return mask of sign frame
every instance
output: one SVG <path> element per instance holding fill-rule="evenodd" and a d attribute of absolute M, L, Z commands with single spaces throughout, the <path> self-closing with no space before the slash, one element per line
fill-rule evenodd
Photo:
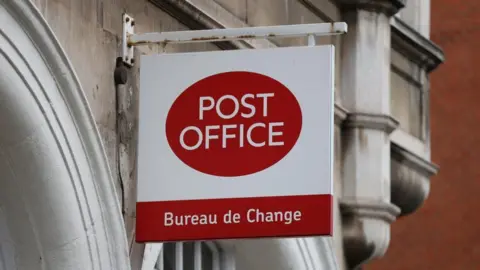
<path fill-rule="evenodd" d="M 252 27 L 225 29 L 219 29 L 167 32 L 153 33 L 135 34 L 134 29 L 134 19 L 127 14 L 123 14 L 122 57 L 123 63 L 130 67 L 134 66 L 133 47 L 152 44 L 157 44 L 165 48 L 166 44 L 203 42 L 217 42 L 233 40 L 256 39 L 263 39 L 289 37 L 299 37 L 306 36 L 308 39 L 308 47 L 316 47 L 315 36 L 326 36 L 343 34 L 347 32 L 347 26 L 345 22 L 311 24 L 289 25 L 258 27 Z M 177 241 L 200 240 L 206 240 L 197 237 L 193 238 L 178 238 L 149 240 L 137 237 L 137 242 L 147 243 L 151 243 L 163 241 Z M 251 237 L 222 237 L 220 238 L 206 238 L 210 240 L 221 239 L 244 238 L 253 238 Z M 332 103 L 332 134 L 333 132 L 333 101 Z M 289 237 L 300 237 L 309 235 L 290 235 Z M 332 147 L 332 166 L 333 164 L 333 144 Z M 264 236 L 267 237 L 276 237 L 274 236 Z M 330 231 L 330 235 L 334 232 Z"/>

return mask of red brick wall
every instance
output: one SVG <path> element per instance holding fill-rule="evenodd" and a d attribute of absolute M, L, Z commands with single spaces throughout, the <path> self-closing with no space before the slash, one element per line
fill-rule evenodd
<path fill-rule="evenodd" d="M 386 256 L 382 259 L 369 265 L 366 269 L 373 270 L 408 270 L 412 269 L 461 270 L 480 269 L 480 109 L 480 68 L 476 67 L 480 62 L 480 0 L 432 0 L 431 13 L 431 39 L 445 51 L 446 62 L 431 74 L 431 122 L 432 158 L 435 163 L 440 165 L 439 175 L 432 178 L 430 195 L 422 208 L 412 215 L 399 220 L 393 225 L 391 244 Z"/>

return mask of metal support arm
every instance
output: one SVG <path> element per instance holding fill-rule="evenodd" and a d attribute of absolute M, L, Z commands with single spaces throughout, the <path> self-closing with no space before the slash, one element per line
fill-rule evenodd
<path fill-rule="evenodd" d="M 200 30 L 161 32 L 134 34 L 134 19 L 126 14 L 123 16 L 123 56 L 124 62 L 129 65 L 133 65 L 133 46 L 152 44 L 187 43 L 202 42 L 213 42 L 237 40 L 250 39 L 285 38 L 285 37 L 320 36 L 339 35 L 347 32 L 347 24 L 343 22 L 329 23 L 305 24 L 268 26 L 254 27 L 234 28 L 216 29 Z"/>

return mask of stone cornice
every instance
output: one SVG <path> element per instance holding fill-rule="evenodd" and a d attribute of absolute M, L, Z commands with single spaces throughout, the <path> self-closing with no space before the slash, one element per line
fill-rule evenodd
<path fill-rule="evenodd" d="M 206 12 L 202 12 L 199 8 L 187 1 L 183 0 L 149 0 L 150 2 L 164 11 L 192 30 L 225 28 L 225 25 L 217 20 L 218 19 L 207 15 Z M 224 50 L 254 48 L 248 41 L 239 40 L 241 41 L 234 41 L 216 42 L 215 45 Z M 225 16 L 218 16 L 226 19 L 229 14 L 222 14 Z M 242 27 L 245 25 L 235 25 L 235 27 Z"/>
<path fill-rule="evenodd" d="M 347 117 L 348 112 L 345 108 L 340 105 L 336 103 L 335 102 L 334 113 L 334 117 L 335 115 L 334 121 L 336 125 L 341 125 Z"/>
<path fill-rule="evenodd" d="M 439 65 L 444 62 L 445 58 L 444 53 L 442 49 L 397 17 L 393 17 L 391 23 L 391 28 L 392 48 L 397 51 L 403 54 L 412 61 L 417 63 L 422 68 L 429 72 L 435 69 Z"/>
<path fill-rule="evenodd" d="M 377 12 L 381 12 L 391 16 L 397 13 L 401 9 L 405 7 L 405 0 L 337 0 L 336 2 L 341 9 L 345 11 L 352 10 L 365 10 Z"/>
<path fill-rule="evenodd" d="M 393 142 L 391 144 L 391 153 L 392 157 L 391 162 L 391 201 L 401 209 L 401 216 L 413 213 L 421 206 L 428 196 L 430 188 L 430 177 L 438 173 L 438 166 L 412 153 L 406 149 Z"/>
<path fill-rule="evenodd" d="M 333 22 L 337 21 L 334 17 L 336 17 L 340 15 L 337 6 L 334 2 L 330 1 L 326 1 L 306 0 L 297 0 L 302 4 L 311 12 L 321 20 L 325 22 Z M 333 18 L 332 15 L 334 16 Z"/>
<path fill-rule="evenodd" d="M 343 198 L 340 202 L 340 208 L 342 216 L 342 226 L 345 255 L 349 269 L 358 269 L 363 264 L 373 258 L 382 256 L 386 251 L 389 241 L 390 222 L 391 224 L 400 213 L 400 209 L 396 206 L 386 202 L 355 198 Z"/>
<path fill-rule="evenodd" d="M 364 200 L 357 198 L 342 198 L 340 202 L 341 207 L 342 215 L 354 215 L 361 218 L 370 218 L 375 219 L 382 220 L 386 222 L 391 223 L 396 220 L 396 218 L 400 213 L 400 209 L 396 206 L 390 203 L 378 201 Z"/>
<path fill-rule="evenodd" d="M 345 128 L 360 128 L 381 130 L 389 134 L 392 132 L 398 127 L 399 123 L 396 119 L 389 115 L 378 114 L 364 113 L 356 112 L 354 113 L 349 113 L 346 119 L 343 124 Z"/>
<path fill-rule="evenodd" d="M 391 146 L 392 158 L 402 163 L 415 170 L 424 176 L 430 177 L 438 173 L 439 167 L 436 165 L 416 155 L 409 151 L 405 148 L 393 142 L 392 142 Z"/>

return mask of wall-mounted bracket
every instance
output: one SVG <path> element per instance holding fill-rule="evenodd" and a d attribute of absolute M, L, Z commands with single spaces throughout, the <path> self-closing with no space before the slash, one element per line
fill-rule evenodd
<path fill-rule="evenodd" d="M 172 43 L 216 42 L 236 40 L 296 37 L 308 37 L 308 46 L 315 46 L 315 36 L 327 36 L 343 34 L 347 32 L 347 24 L 343 22 L 322 23 L 312 24 L 282 25 L 253 27 L 233 28 L 183 31 L 161 32 L 134 34 L 134 21 L 132 17 L 125 14 L 123 16 L 123 53 L 122 57 L 126 65 L 133 66 L 134 62 L 133 55 L 133 47 L 136 46 L 154 44 L 164 45 Z"/>
<path fill-rule="evenodd" d="M 130 36 L 134 34 L 134 27 L 135 23 L 134 19 L 130 16 L 128 14 L 124 13 L 122 17 L 123 21 L 122 46 L 122 58 L 124 63 L 130 67 L 134 65 L 134 50 L 132 45 L 128 44 L 128 40 Z"/>

